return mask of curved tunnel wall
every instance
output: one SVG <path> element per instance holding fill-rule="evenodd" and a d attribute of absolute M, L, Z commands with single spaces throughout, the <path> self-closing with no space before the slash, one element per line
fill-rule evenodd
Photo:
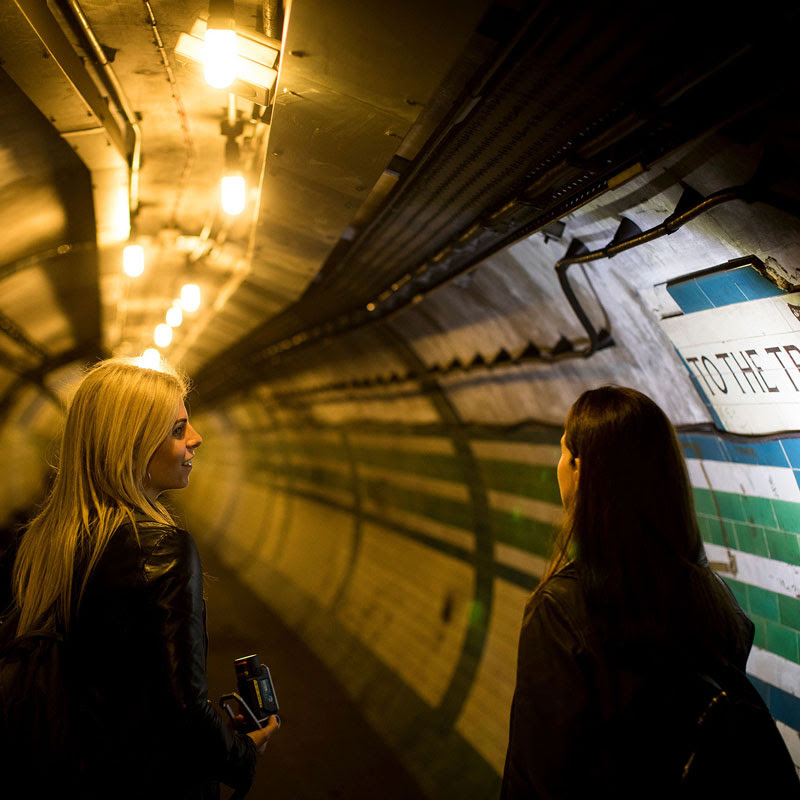
<path fill-rule="evenodd" d="M 632 385 L 654 396 L 680 428 L 708 553 L 756 624 L 756 648 L 748 666 L 799 764 L 800 500 L 797 428 L 750 437 L 721 431 L 706 376 L 691 375 L 667 334 L 668 319 L 735 305 L 743 321 L 756 305 L 788 294 L 748 266 L 724 269 L 667 291 L 665 282 L 753 254 L 788 278 L 796 275 L 800 245 L 795 218 L 764 204 L 733 201 L 708 212 L 669 236 L 569 272 L 577 293 L 596 327 L 609 326 L 616 344 L 586 359 L 566 354 L 547 364 L 532 357 L 531 343 L 546 356 L 562 338 L 583 347 L 586 334 L 561 294 L 553 267 L 574 238 L 595 249 L 610 241 L 623 215 L 645 230 L 672 213 L 686 185 L 705 195 L 748 180 L 758 164 L 760 149 L 720 136 L 683 151 L 568 217 L 561 240 L 532 235 L 387 321 L 287 359 L 252 389 L 213 409 L 199 405 L 197 424 L 205 438 L 190 489 L 177 500 L 189 528 L 289 623 L 333 670 L 380 734 L 390 742 L 430 796 L 488 797 L 496 790 L 503 761 L 522 607 L 545 566 L 552 534 L 561 516 L 555 474 L 561 421 L 580 390 L 609 382 Z M 58 425 L 58 407 L 51 399 L 33 389 L 19 393 L 3 418 L 0 439 L 13 469 L 3 488 L 6 509 L 35 498 L 46 475 L 45 450 Z M 511 359 L 490 365 L 504 349 Z"/>
<path fill-rule="evenodd" d="M 771 419 L 771 405 L 756 412 L 765 435 L 750 437 L 727 432 L 710 399 L 714 387 L 702 373 L 691 372 L 667 334 L 669 319 L 733 306 L 744 321 L 759 302 L 782 302 L 789 289 L 736 260 L 751 254 L 796 285 L 799 248 L 795 218 L 764 204 L 732 201 L 699 217 L 672 235 L 571 271 L 571 280 L 595 327 L 609 326 L 616 344 L 586 359 L 567 355 L 549 364 L 526 358 L 532 342 L 545 355 L 563 338 L 579 350 L 587 337 L 561 294 L 553 267 L 573 238 L 593 249 L 609 243 L 623 215 L 644 231 L 671 215 L 687 185 L 703 196 L 749 180 L 761 155 L 759 148 L 718 137 L 677 153 L 661 165 L 568 217 L 563 242 L 532 235 L 389 320 L 289 358 L 252 390 L 198 416 L 207 438 L 183 509 L 190 526 L 270 605 L 295 627 L 342 681 L 377 730 L 393 745 L 430 796 L 491 797 L 502 771 L 519 627 L 525 598 L 541 576 L 561 514 L 555 471 L 562 420 L 575 396 L 585 388 L 611 382 L 638 387 L 660 403 L 679 427 L 708 553 L 756 624 L 755 648 L 748 667 L 800 766 L 800 655 L 797 650 L 800 627 L 800 440 Z M 669 289 L 664 284 L 722 264 L 722 268 Z M 513 357 L 490 367 L 502 350 Z M 751 394 L 769 393 L 757 380 Z"/>

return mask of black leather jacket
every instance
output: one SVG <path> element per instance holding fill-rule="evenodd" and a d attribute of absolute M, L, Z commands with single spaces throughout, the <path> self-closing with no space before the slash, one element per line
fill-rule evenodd
<path fill-rule="evenodd" d="M 525 610 L 519 644 L 516 686 L 511 710 L 510 733 L 500 800 L 522 800 L 603 797 L 628 798 L 674 796 L 657 776 L 664 765 L 657 758 L 665 758 L 671 771 L 673 742 L 666 721 L 670 715 L 674 692 L 680 691 L 677 677 L 697 665 L 667 645 L 642 662 L 632 664 L 628 659 L 614 660 L 595 635 L 574 562 L 563 568 L 529 599 Z M 736 615 L 735 626 L 740 635 L 725 658 L 743 671 L 753 639 L 753 626 L 725 587 Z"/>
<path fill-rule="evenodd" d="M 116 531 L 91 576 L 68 637 L 68 652 L 76 687 L 80 757 L 79 792 L 83 797 L 166 798 L 203 798 L 219 796 L 217 780 L 240 789 L 250 786 L 255 769 L 256 751 L 251 738 L 230 731 L 209 701 L 206 673 L 207 641 L 202 567 L 194 541 L 185 530 L 164 526 L 142 518 L 135 527 L 126 523 Z"/>

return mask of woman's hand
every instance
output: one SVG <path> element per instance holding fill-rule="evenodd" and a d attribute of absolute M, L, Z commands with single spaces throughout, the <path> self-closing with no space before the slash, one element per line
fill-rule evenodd
<path fill-rule="evenodd" d="M 265 727 L 246 733 L 255 743 L 258 756 L 262 755 L 271 737 L 280 726 L 280 721 L 277 715 L 272 715 L 269 718 Z"/>

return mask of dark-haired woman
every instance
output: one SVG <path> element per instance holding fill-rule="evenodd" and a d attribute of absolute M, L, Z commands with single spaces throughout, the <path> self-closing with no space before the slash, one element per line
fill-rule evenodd
<path fill-rule="evenodd" d="M 511 712 L 510 734 L 501 798 L 670 797 L 679 789 L 682 746 L 669 724 L 674 706 L 685 701 L 675 689 L 680 675 L 690 675 L 710 665 L 729 662 L 743 671 L 753 639 L 753 625 L 741 611 L 727 588 L 708 566 L 694 514 L 691 491 L 682 454 L 672 425 L 655 402 L 635 390 L 608 386 L 581 394 L 567 416 L 557 476 L 566 518 L 550 568 L 525 608 L 519 646 L 516 687 Z"/>

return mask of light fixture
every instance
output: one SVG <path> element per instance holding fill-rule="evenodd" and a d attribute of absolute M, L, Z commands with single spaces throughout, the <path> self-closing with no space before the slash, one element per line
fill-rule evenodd
<path fill-rule="evenodd" d="M 161 363 L 161 354 L 156 348 L 147 348 L 142 354 L 139 359 L 140 365 L 145 368 L 160 371 Z"/>
<path fill-rule="evenodd" d="M 208 21 L 205 36 L 204 65 L 204 75 L 207 82 L 214 88 L 225 88 L 231 85 L 236 77 L 237 65 L 237 51 L 233 0 L 210 0 Z"/>
<path fill-rule="evenodd" d="M 155 344 L 159 347 L 168 347 L 172 340 L 172 329 L 168 324 L 162 323 L 157 325 L 154 332 L 154 338 Z"/>
<path fill-rule="evenodd" d="M 130 244 L 123 249 L 123 271 L 130 277 L 137 277 L 142 274 L 144 267 L 144 253 L 143 249 L 140 245 Z"/>
<path fill-rule="evenodd" d="M 172 328 L 180 326 L 182 322 L 182 312 L 180 307 L 173 305 L 166 313 L 166 323 Z"/>
<path fill-rule="evenodd" d="M 234 216 L 240 214 L 244 210 L 246 202 L 246 184 L 240 168 L 240 160 L 239 147 L 235 137 L 242 129 L 241 120 L 232 126 L 229 120 L 223 122 L 222 127 L 223 132 L 226 136 L 225 153 L 225 164 L 223 176 L 221 182 L 221 204 L 224 212 Z"/>
<path fill-rule="evenodd" d="M 227 90 L 249 102 L 268 107 L 273 102 L 277 77 L 277 62 L 281 51 L 275 48 L 275 42 L 252 30 L 243 29 L 236 32 L 236 56 L 235 79 Z M 206 68 L 206 35 L 208 28 L 206 20 L 198 18 L 193 24 L 190 33 L 180 32 L 175 48 L 176 61 L 188 72 L 204 80 Z"/>
<path fill-rule="evenodd" d="M 244 210 L 246 197 L 246 187 L 244 177 L 240 174 L 224 175 L 221 181 L 221 202 L 224 213 L 234 216 L 240 214 Z"/>
<path fill-rule="evenodd" d="M 181 289 L 181 296 L 180 300 L 184 310 L 190 313 L 198 310 L 201 302 L 201 295 L 199 287 L 195 284 L 185 284 Z"/>

